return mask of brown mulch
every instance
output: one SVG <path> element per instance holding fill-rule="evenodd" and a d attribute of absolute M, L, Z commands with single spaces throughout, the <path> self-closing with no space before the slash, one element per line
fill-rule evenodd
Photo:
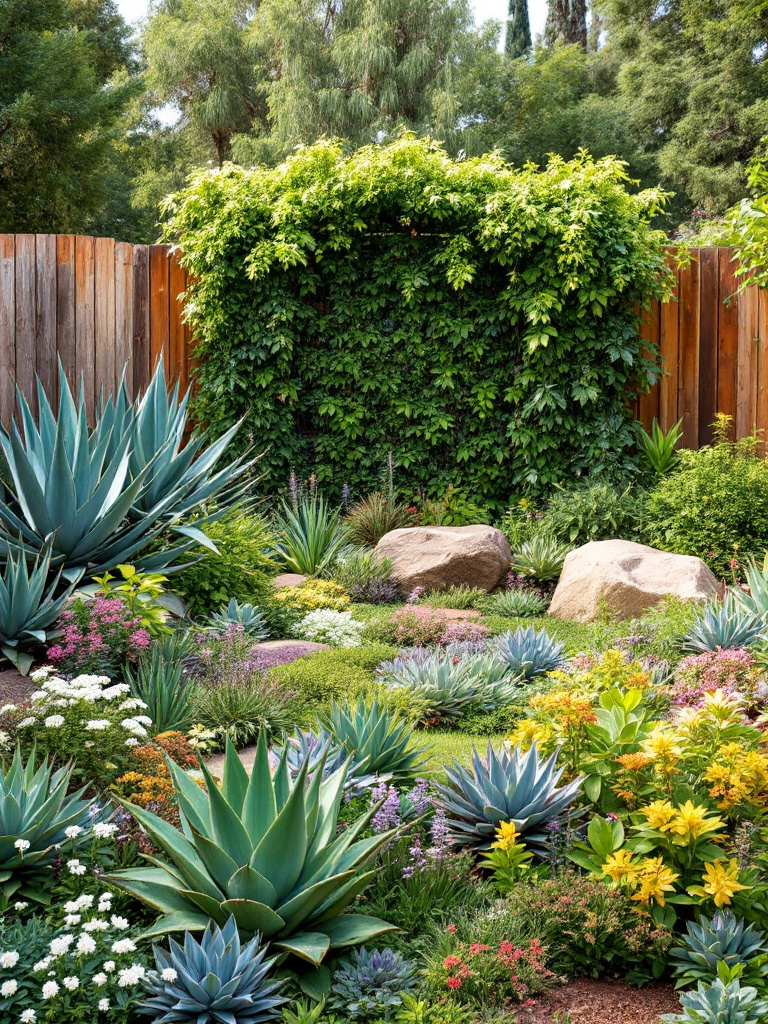
<path fill-rule="evenodd" d="M 658 1024 L 661 1014 L 680 1012 L 679 996 L 674 993 L 671 985 L 659 983 L 647 985 L 641 988 L 634 988 L 621 981 L 596 981 L 588 979 L 581 979 L 567 983 L 540 1000 L 528 1012 L 522 1011 L 518 1017 L 520 1024 L 554 1024 L 560 1020 L 567 1020 L 570 1012 L 572 1024 Z"/>
<path fill-rule="evenodd" d="M 21 704 L 29 699 L 29 695 L 40 687 L 34 683 L 27 677 L 22 676 L 14 669 L 0 671 L 0 706 L 9 703 Z"/>

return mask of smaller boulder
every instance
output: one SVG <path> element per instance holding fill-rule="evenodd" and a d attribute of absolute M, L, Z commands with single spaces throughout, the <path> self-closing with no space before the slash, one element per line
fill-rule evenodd
<path fill-rule="evenodd" d="M 292 587 L 299 587 L 303 585 L 307 582 L 308 577 L 304 575 L 295 573 L 284 573 L 273 578 L 272 585 L 277 589 Z"/>
<path fill-rule="evenodd" d="M 396 529 L 383 536 L 376 547 L 377 554 L 392 560 L 393 573 L 401 589 L 407 593 L 418 587 L 438 591 L 462 585 L 490 592 L 497 586 L 509 568 L 512 556 L 508 542 L 501 531 L 486 525 L 472 525 L 461 527 L 435 526 Z"/>
<path fill-rule="evenodd" d="M 697 557 L 666 552 L 638 543 L 617 539 L 589 542 L 568 554 L 548 612 L 550 616 L 582 622 L 595 621 L 605 605 L 621 619 L 637 617 L 667 596 L 673 596 L 686 601 L 706 601 L 719 594 L 722 588 L 717 579 L 703 561 Z"/>

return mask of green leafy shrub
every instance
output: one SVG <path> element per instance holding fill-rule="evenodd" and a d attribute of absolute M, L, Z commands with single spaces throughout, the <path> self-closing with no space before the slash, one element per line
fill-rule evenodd
<path fill-rule="evenodd" d="M 570 488 L 557 489 L 551 497 L 542 524 L 544 529 L 550 532 L 560 540 L 574 546 L 579 546 L 590 541 L 614 538 L 637 541 L 643 539 L 645 493 L 633 485 L 622 489 L 606 482 L 598 482 Z"/>
<path fill-rule="evenodd" d="M 573 545 L 559 540 L 546 530 L 542 529 L 523 542 L 513 555 L 511 566 L 513 572 L 535 583 L 548 584 L 556 582 L 562 571 L 564 562 Z"/>
<path fill-rule="evenodd" d="M 665 550 L 699 556 L 721 578 L 740 577 L 751 556 L 761 561 L 768 550 L 768 463 L 758 456 L 758 437 L 752 436 L 733 442 L 728 439 L 730 421 L 728 417 L 719 417 L 713 444 L 695 451 L 681 450 L 678 470 L 660 481 L 650 495 L 647 511 L 647 530 L 650 543 Z"/>
<path fill-rule="evenodd" d="M 204 547 L 194 549 L 184 560 L 188 561 L 190 556 L 201 559 L 173 577 L 173 588 L 183 599 L 191 616 L 206 616 L 218 612 L 234 598 L 239 602 L 251 602 L 258 604 L 266 597 L 271 597 L 271 585 L 267 576 L 276 572 L 276 566 L 269 552 L 273 537 L 267 523 L 261 516 L 241 510 L 235 510 L 206 528 L 206 533 L 220 551 L 218 555 Z"/>
<path fill-rule="evenodd" d="M 196 415 L 218 431 L 246 416 L 244 433 L 258 438 L 268 488 L 281 485 L 294 465 L 301 476 L 314 469 L 320 481 L 344 480 L 362 494 L 380 486 L 380 467 L 392 451 L 399 490 L 443 492 L 450 484 L 479 504 L 506 504 L 511 486 L 544 489 L 552 482 L 624 466 L 635 444 L 626 397 L 654 380 L 658 369 L 644 356 L 636 305 L 663 292 L 668 276 L 661 247 L 666 238 L 649 226 L 665 199 L 659 191 L 628 192 L 626 170 L 613 156 L 596 162 L 584 153 L 570 163 L 554 156 L 544 170 L 512 168 L 495 155 L 455 162 L 432 140 L 405 136 L 387 145 L 365 146 L 346 157 L 340 144 L 324 141 L 302 148 L 277 168 L 228 166 L 220 172 L 201 171 L 173 201 L 167 235 L 180 243 L 191 278 L 189 312 L 200 343 Z"/>
<path fill-rule="evenodd" d="M 200 687 L 193 693 L 192 716 L 195 723 L 216 732 L 222 745 L 226 736 L 239 748 L 254 743 L 263 732 L 270 739 L 292 728 L 295 718 L 292 693 L 275 681 L 257 674 L 241 682 L 210 687 Z"/>
<path fill-rule="evenodd" d="M 426 498 L 421 501 L 418 511 L 418 521 L 420 525 L 451 526 L 458 527 L 476 524 L 486 524 L 490 522 L 491 516 L 488 508 L 478 504 L 470 498 L 468 494 L 458 489 L 451 483 L 441 497 L 432 499 Z"/>
<path fill-rule="evenodd" d="M 686 602 L 669 595 L 640 617 L 627 624 L 622 624 L 625 634 L 621 646 L 632 646 L 633 656 L 640 657 L 650 657 L 675 663 L 684 656 L 684 638 L 698 617 L 699 608 L 695 602 Z"/>
<path fill-rule="evenodd" d="M 372 551 L 358 549 L 342 556 L 336 561 L 333 572 L 333 579 L 344 588 L 354 602 L 376 604 L 393 603 L 399 595 L 399 586 L 393 575 L 393 567 L 390 559 L 384 558 Z"/>
<path fill-rule="evenodd" d="M 332 700 L 342 703 L 347 699 L 353 700 L 362 693 L 370 694 L 373 683 L 373 672 L 380 663 L 396 653 L 396 648 L 383 644 L 372 644 L 365 647 L 321 651 L 313 655 L 275 669 L 272 675 L 285 687 L 296 693 L 298 705 L 305 714 L 305 721 L 311 719 L 315 711 L 329 707 Z"/>

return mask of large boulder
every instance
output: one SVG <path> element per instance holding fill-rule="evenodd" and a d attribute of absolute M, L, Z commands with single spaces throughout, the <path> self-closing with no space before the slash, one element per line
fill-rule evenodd
<path fill-rule="evenodd" d="M 453 586 L 466 586 L 491 591 L 497 586 L 509 568 L 512 556 L 508 542 L 500 530 L 484 525 L 472 525 L 461 527 L 435 526 L 396 529 L 383 536 L 375 549 L 379 554 L 392 560 L 394 574 L 403 591 L 407 592 L 421 586 L 426 590 L 443 590 Z"/>
<path fill-rule="evenodd" d="M 637 617 L 669 594 L 686 601 L 705 601 L 720 593 L 721 585 L 703 561 L 697 557 L 666 552 L 638 543 L 616 539 L 588 543 L 568 553 L 548 614 L 559 618 L 588 622 L 597 618 L 605 605 L 621 619 Z"/>

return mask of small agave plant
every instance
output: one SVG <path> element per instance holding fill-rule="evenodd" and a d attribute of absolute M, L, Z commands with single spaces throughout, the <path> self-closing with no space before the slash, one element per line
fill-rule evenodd
<path fill-rule="evenodd" d="M 362 766 L 367 774 L 385 776 L 395 782 L 409 782 L 425 762 L 421 757 L 425 748 L 415 749 L 410 746 L 413 732 L 408 722 L 384 708 L 375 699 L 370 707 L 362 697 L 354 709 L 348 705 L 340 706 L 332 703 L 328 713 L 322 717 L 321 722 L 334 741 L 338 744 Z"/>
<path fill-rule="evenodd" d="M 286 736 L 282 745 L 274 745 L 272 749 L 273 756 L 279 760 L 285 755 L 292 778 L 296 778 L 307 763 L 308 776 L 319 770 L 326 779 L 346 766 L 345 791 L 358 795 L 374 786 L 379 780 L 390 781 L 387 775 L 377 778 L 366 771 L 365 762 L 358 759 L 354 753 L 350 755 L 345 747 L 341 746 L 327 730 L 321 726 L 317 729 L 303 730 L 297 727 L 293 736 Z"/>
<path fill-rule="evenodd" d="M 497 753 L 489 742 L 485 761 L 474 749 L 471 770 L 466 769 L 456 762 L 445 770 L 449 780 L 447 784 L 438 784 L 439 804 L 446 812 L 447 821 L 454 843 L 460 846 L 471 846 L 480 851 L 490 849 L 501 822 L 511 822 L 528 843 L 541 845 L 547 840 L 541 828 L 550 818 L 563 814 L 576 797 L 584 779 L 580 777 L 558 789 L 557 785 L 564 769 L 556 769 L 557 751 L 544 762 L 540 760 L 535 742 L 526 753 L 519 747 Z"/>
<path fill-rule="evenodd" d="M 670 954 L 675 975 L 679 978 L 678 987 L 688 986 L 700 980 L 710 981 L 717 977 L 719 963 L 724 963 L 729 969 L 741 963 L 748 965 L 752 959 L 768 951 L 763 933 L 737 919 L 731 910 L 719 911 L 710 919 L 702 917 L 699 923 L 691 922 L 687 923 L 687 933 L 683 938 L 684 945 L 671 949 Z"/>
<path fill-rule="evenodd" d="M 57 855 L 55 847 L 66 840 L 66 829 L 72 826 L 84 827 L 89 821 L 90 801 L 82 799 L 84 789 L 69 794 L 72 768 L 61 768 L 54 771 L 46 758 L 36 768 L 36 753 L 34 747 L 25 762 L 18 746 L 7 770 L 0 766 L 0 910 L 6 909 L 11 898 L 47 903 L 47 883 L 51 881 L 50 865 Z"/>
<path fill-rule="evenodd" d="M 537 676 L 556 670 L 564 664 L 564 644 L 554 640 L 543 630 L 538 632 L 532 627 L 524 628 L 520 626 L 514 633 L 508 632 L 498 638 L 495 649 L 496 657 L 507 665 L 511 673 L 528 682 Z"/>
<path fill-rule="evenodd" d="M 708 604 L 685 636 L 682 645 L 685 650 L 697 653 L 715 652 L 720 649 L 727 650 L 753 647 L 767 628 L 763 619 L 744 607 L 734 596 L 732 591 L 728 591 L 723 601 Z"/>
<path fill-rule="evenodd" d="M 210 616 L 208 621 L 211 628 L 217 631 L 223 631 L 232 624 L 240 624 L 250 639 L 258 641 L 267 639 L 270 634 L 264 614 L 258 607 L 248 603 L 241 604 L 233 597 L 225 609 Z"/>
<path fill-rule="evenodd" d="M 170 953 L 153 946 L 157 971 L 150 972 L 144 983 L 149 996 L 137 1007 L 139 1014 L 154 1015 L 154 1024 L 198 1024 L 205 1022 L 228 1024 L 260 1024 L 280 1016 L 280 1007 L 289 1000 L 281 994 L 285 979 L 267 981 L 267 976 L 278 958 L 265 959 L 266 947 L 261 947 L 258 934 L 242 947 L 235 918 L 231 916 L 221 928 L 211 920 L 199 942 L 186 931 L 183 945 L 170 939 Z"/>
<path fill-rule="evenodd" d="M 363 948 L 355 951 L 349 960 L 342 960 L 333 976 L 331 994 L 328 1003 L 329 1009 L 338 1011 L 342 1020 L 353 1020 L 370 1018 L 389 1020 L 390 1014 L 403 1004 L 403 995 L 412 993 L 416 985 L 416 965 L 391 949 L 369 951 Z"/>
<path fill-rule="evenodd" d="M 699 982 L 696 992 L 685 992 L 681 997 L 682 1014 L 665 1014 L 659 1019 L 669 1024 L 761 1024 L 768 1009 L 768 1003 L 761 999 L 754 987 L 741 985 L 737 978 L 726 984 L 719 978 L 710 985 Z"/>
<path fill-rule="evenodd" d="M 364 869 L 375 853 L 397 830 L 359 839 L 377 809 L 376 805 L 339 833 L 338 824 L 346 777 L 346 766 L 325 779 L 321 769 L 308 778 L 308 763 L 293 780 L 284 751 L 273 774 L 264 731 L 261 732 L 250 778 L 231 743 L 227 742 L 220 789 L 202 761 L 203 789 L 178 766 L 169 761 L 181 823 L 180 830 L 149 811 L 129 803 L 125 804 L 162 855 L 151 859 L 151 866 L 132 867 L 104 878 L 159 911 L 162 916 L 145 932 L 149 937 L 179 930 L 204 931 L 210 919 L 223 926 L 232 915 L 243 939 L 259 933 L 281 953 L 289 953 L 318 966 L 330 949 L 359 944 L 392 928 L 381 919 L 345 912 L 376 872 Z"/>

